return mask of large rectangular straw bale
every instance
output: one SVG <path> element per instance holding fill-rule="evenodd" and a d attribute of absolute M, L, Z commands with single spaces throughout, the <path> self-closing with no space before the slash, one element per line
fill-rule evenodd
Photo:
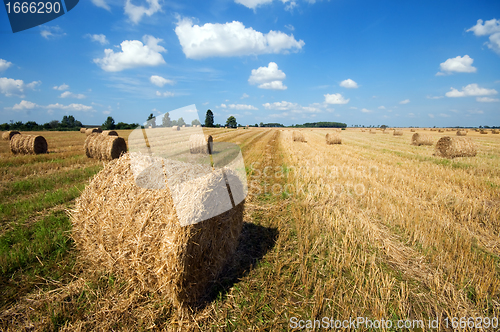
<path fill-rule="evenodd" d="M 216 279 L 224 265 L 233 254 L 237 246 L 243 223 L 244 200 L 222 213 L 197 223 L 181 226 L 180 218 L 174 204 L 171 187 L 160 186 L 166 181 L 165 172 L 175 169 L 181 177 L 190 172 L 191 164 L 162 159 L 144 169 L 137 179 L 144 173 L 160 185 L 157 189 L 147 189 L 137 185 L 130 154 L 125 154 L 121 158 L 109 162 L 102 171 L 98 173 L 77 200 L 71 215 L 73 230 L 72 236 L 83 260 L 93 269 L 112 272 L 122 276 L 129 282 L 129 286 L 140 291 L 161 293 L 176 306 L 183 308 L 197 303 L 206 291 L 209 284 Z M 226 180 L 234 184 L 234 176 L 229 169 L 213 171 L 208 165 L 208 172 L 205 176 L 188 181 L 200 194 L 195 196 L 183 195 L 185 211 L 210 208 L 209 204 L 216 204 L 218 200 L 214 193 L 223 189 L 228 193 Z"/>
<path fill-rule="evenodd" d="M 11 140 L 11 138 L 15 135 L 20 134 L 20 132 L 18 131 L 7 131 L 2 134 L 2 139 L 5 140 Z"/>
<path fill-rule="evenodd" d="M 337 133 L 327 133 L 325 138 L 326 140 L 326 144 L 330 145 L 335 144 L 342 144 L 342 141 L 341 136 L 339 132 L 335 132 Z"/>
<path fill-rule="evenodd" d="M 85 153 L 89 158 L 93 158 L 101 160 L 110 160 L 118 158 L 127 151 L 127 146 L 124 138 L 116 136 L 108 136 L 100 134 L 95 133 L 88 136 L 85 141 L 84 146 Z"/>
<path fill-rule="evenodd" d="M 428 134 L 416 133 L 412 135 L 412 145 L 420 146 L 421 145 L 433 145 L 433 140 L 432 136 Z"/>
<path fill-rule="evenodd" d="M 447 158 L 464 157 L 471 157 L 476 156 L 477 152 L 474 142 L 470 138 L 453 136 L 454 137 L 445 136 L 440 138 L 436 144 L 436 148 L 435 155 Z"/>
<path fill-rule="evenodd" d="M 20 135 L 15 135 L 11 138 L 10 143 L 10 149 L 12 153 L 17 154 L 38 154 L 47 153 L 48 149 L 48 145 L 46 140 L 43 136 L 29 135 L 22 135 L 18 134 Z"/>
<path fill-rule="evenodd" d="M 301 131 L 293 131 L 292 134 L 293 141 L 300 142 L 306 142 L 304 135 Z"/>

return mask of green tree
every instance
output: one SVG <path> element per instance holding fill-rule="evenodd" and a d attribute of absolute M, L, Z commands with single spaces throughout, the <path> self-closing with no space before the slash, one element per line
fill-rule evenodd
<path fill-rule="evenodd" d="M 190 123 L 194 126 L 197 125 L 201 125 L 201 122 L 197 119 L 194 120 Z"/>
<path fill-rule="evenodd" d="M 183 118 L 181 118 L 183 117 L 179 118 L 177 122 L 178 126 L 182 127 L 183 125 L 187 125 L 186 124 Z"/>
<path fill-rule="evenodd" d="M 236 128 L 237 126 L 237 122 L 235 117 L 234 116 L 230 116 L 230 118 L 229 116 L 226 122 L 226 126 L 232 128 Z"/>
<path fill-rule="evenodd" d="M 111 130 L 115 129 L 115 121 L 110 115 L 102 125 L 102 129 L 107 130 Z"/>
<path fill-rule="evenodd" d="M 152 128 L 156 128 L 156 119 L 153 115 L 153 113 L 151 113 L 148 117 L 147 119 L 147 123 L 146 127 L 151 126 Z"/>
<path fill-rule="evenodd" d="M 205 127 L 214 127 L 214 117 L 213 113 L 209 108 L 206 113 L 205 123 Z"/>
<path fill-rule="evenodd" d="M 263 122 L 260 122 L 259 127 L 263 127 L 264 126 Z"/>
<path fill-rule="evenodd" d="M 168 111 L 167 114 L 166 112 L 162 119 L 162 126 L 165 127 L 170 127 L 172 126 L 172 122 L 170 118 Z"/>

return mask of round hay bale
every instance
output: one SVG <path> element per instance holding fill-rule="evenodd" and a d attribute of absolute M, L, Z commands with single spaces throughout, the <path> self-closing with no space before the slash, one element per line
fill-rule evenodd
<path fill-rule="evenodd" d="M 90 128 L 85 130 L 87 131 L 85 132 L 87 136 L 88 136 L 94 133 L 102 133 L 102 129 L 98 128 Z"/>
<path fill-rule="evenodd" d="M 411 132 L 415 132 L 417 130 L 414 129 L 410 129 Z"/>
<path fill-rule="evenodd" d="M 492 132 L 492 134 L 499 134 L 500 132 L 499 130 L 495 129 L 493 129 Z"/>
<path fill-rule="evenodd" d="M 464 157 L 471 157 L 476 156 L 477 152 L 474 142 L 470 138 L 464 137 L 460 137 L 454 136 L 455 137 L 445 136 L 440 138 L 436 145 L 435 155 L 447 158 Z"/>
<path fill-rule="evenodd" d="M 467 135 L 467 131 L 463 130 L 458 130 L 456 133 L 457 136 L 465 136 Z"/>
<path fill-rule="evenodd" d="M 292 138 L 294 142 L 306 142 L 305 138 L 303 133 L 299 131 L 293 131 L 292 134 Z"/>
<path fill-rule="evenodd" d="M 113 130 L 106 130 L 104 131 L 100 134 L 107 136 L 119 136 L 117 132 Z"/>
<path fill-rule="evenodd" d="M 489 133 L 485 130 L 480 130 L 480 134 L 487 134 Z"/>
<path fill-rule="evenodd" d="M 412 135 L 412 145 L 420 146 L 421 145 L 433 145 L 433 139 L 431 135 L 427 134 L 424 134 L 416 133 Z"/>
<path fill-rule="evenodd" d="M 244 200 L 226 211 L 208 219 L 193 224 L 183 225 L 171 188 L 146 189 L 137 185 L 133 170 L 138 154 L 127 154 L 118 159 L 111 161 L 93 179 L 76 201 L 74 210 L 71 211 L 72 235 L 81 258 L 92 269 L 112 272 L 125 278 L 133 289 L 142 292 L 160 292 L 177 307 L 184 308 L 197 303 L 236 250 L 243 223 Z M 183 195 L 186 208 L 194 210 L 208 208 L 220 199 L 213 194 L 221 189 L 226 196 L 234 195 L 227 189 L 226 178 L 232 183 L 234 176 L 229 169 L 214 171 L 188 182 L 196 188 L 196 194 Z M 155 158 L 155 163 L 147 167 L 141 174 L 152 169 L 158 170 L 153 177 L 166 182 L 165 171 L 178 167 L 178 172 L 188 171 L 192 165 L 159 158 Z"/>
<path fill-rule="evenodd" d="M 438 132 L 445 132 L 445 130 L 441 128 L 441 129 L 438 130 Z"/>
<path fill-rule="evenodd" d="M 85 141 L 84 146 L 85 153 L 87 157 L 102 160 L 110 160 L 114 159 L 119 158 L 122 154 L 127 152 L 127 146 L 124 138 L 116 136 L 108 136 L 94 133 L 88 136 Z"/>
<path fill-rule="evenodd" d="M 403 136 L 403 131 L 401 130 L 394 130 L 393 132 L 393 136 Z"/>
<path fill-rule="evenodd" d="M 326 140 L 326 144 L 330 145 L 335 144 L 342 144 L 341 136 L 338 132 L 336 133 L 327 133 L 325 138 Z"/>
<path fill-rule="evenodd" d="M 381 133 L 385 134 L 389 134 L 391 133 L 387 130 L 385 130 Z"/>
<path fill-rule="evenodd" d="M 172 126 L 172 130 L 177 131 L 181 130 L 180 129 L 180 127 L 178 126 Z"/>
<path fill-rule="evenodd" d="M 370 130 L 369 133 L 372 134 L 376 134 L 376 131 L 374 131 Z"/>
<path fill-rule="evenodd" d="M 18 131 L 7 131 L 2 134 L 2 139 L 5 140 L 11 140 L 11 138 L 15 135 L 20 134 L 20 132 Z"/>
<path fill-rule="evenodd" d="M 213 148 L 213 139 L 211 135 L 206 136 L 202 134 L 194 134 L 190 136 L 189 140 L 190 152 L 192 154 L 200 153 L 205 154 L 212 154 Z"/>
<path fill-rule="evenodd" d="M 86 133 L 87 128 L 83 127 L 81 128 L 80 129 L 80 133 Z"/>
<path fill-rule="evenodd" d="M 48 145 L 46 140 L 43 136 L 27 135 L 14 135 L 10 141 L 10 148 L 12 153 L 17 154 L 38 154 L 47 153 L 48 149 Z"/>
<path fill-rule="evenodd" d="M 182 125 L 182 128 L 185 128 L 186 126 L 187 125 Z"/>

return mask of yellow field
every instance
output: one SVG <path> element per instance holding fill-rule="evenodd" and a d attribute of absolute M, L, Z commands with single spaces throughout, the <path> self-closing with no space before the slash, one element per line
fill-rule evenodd
<path fill-rule="evenodd" d="M 349 321 L 361 317 L 372 322 L 391 322 L 392 326 L 381 330 L 396 330 L 396 324 L 406 324 L 407 329 L 435 330 L 433 320 L 443 329 L 452 328 L 463 317 L 483 326 L 500 316 L 500 135 L 469 132 L 478 149 L 477 157 L 449 159 L 433 156 L 434 146 L 410 146 L 412 132 L 405 128 L 403 136 L 384 135 L 380 130 L 375 135 L 355 129 L 342 130 L 342 145 L 325 145 L 325 134 L 330 130 L 301 128 L 307 142 L 293 142 L 291 129 L 252 128 L 248 130 L 212 129 L 206 131 L 217 141 L 235 142 L 241 147 L 247 170 L 249 193 L 246 203 L 245 224 L 235 258 L 209 291 L 204 303 L 190 313 L 180 314 L 157 294 L 142 294 L 127 286 L 127 281 L 104 271 L 89 271 L 82 265 L 70 240 L 61 254 L 33 254 L 23 263 L 11 257 L 18 247 L 13 231 L 21 227 L 33 227 L 49 214 L 70 209 L 77 195 L 69 194 L 62 201 L 54 199 L 39 207 L 34 203 L 55 190 L 68 191 L 77 185 L 79 191 L 102 166 L 102 162 L 87 159 L 82 151 L 85 135 L 75 132 L 42 132 L 49 144 L 49 154 L 36 156 L 11 156 L 7 141 L 0 141 L 0 175 L 2 199 L 0 210 L 0 252 L 2 300 L 0 304 L 0 329 L 21 330 L 26 327 L 60 330 L 229 330 L 284 330 L 305 327 L 317 320 L 322 324 Z M 455 132 L 427 131 L 437 139 L 446 135 L 454 136 Z M 94 170 L 87 177 L 73 173 L 84 169 Z M 365 323 L 357 326 L 360 331 L 374 329 Z M 74 182 L 63 180 L 67 174 L 75 177 Z M 27 209 L 27 213 L 15 212 L 15 207 Z M 119 131 L 120 136 L 126 137 L 131 131 Z M 61 185 L 51 182 L 54 177 L 61 179 Z M 464 330 L 479 330 L 472 327 L 465 325 Z"/>

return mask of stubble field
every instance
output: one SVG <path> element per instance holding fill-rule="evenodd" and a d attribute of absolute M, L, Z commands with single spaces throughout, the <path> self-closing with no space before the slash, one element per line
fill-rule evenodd
<path fill-rule="evenodd" d="M 468 133 L 477 145 L 478 156 L 449 160 L 434 156 L 434 146 L 411 146 L 411 131 L 405 129 L 403 136 L 384 135 L 379 131 L 374 135 L 354 129 L 342 131 L 342 145 L 325 145 L 325 134 L 332 131 L 320 129 L 301 129 L 307 142 L 293 142 L 291 129 L 252 128 L 248 130 L 214 129 L 206 130 L 215 140 L 236 143 L 241 147 L 246 166 L 249 189 L 245 207 L 245 222 L 235 258 L 209 290 L 203 304 L 192 312 L 180 313 L 159 295 L 139 293 L 119 276 L 105 271 L 90 271 L 81 261 L 70 238 L 71 224 L 67 212 L 93 176 L 103 168 L 103 163 L 87 158 L 83 151 L 84 134 L 76 132 L 42 132 L 49 144 L 49 154 L 33 156 L 15 156 L 10 154 L 7 140 L 0 143 L 0 330 L 113 330 L 128 331 L 149 330 L 289 330 L 319 320 L 322 324 L 349 321 L 363 316 L 365 320 L 391 322 L 393 331 L 398 321 L 430 331 L 429 320 L 437 320 L 441 329 L 452 328 L 453 318 L 480 319 L 499 319 L 500 312 L 500 135 Z M 456 132 L 428 132 L 436 139 Z M 371 330 L 370 325 L 360 324 L 358 330 Z M 132 131 L 119 131 L 119 136 L 126 137 Z"/>

